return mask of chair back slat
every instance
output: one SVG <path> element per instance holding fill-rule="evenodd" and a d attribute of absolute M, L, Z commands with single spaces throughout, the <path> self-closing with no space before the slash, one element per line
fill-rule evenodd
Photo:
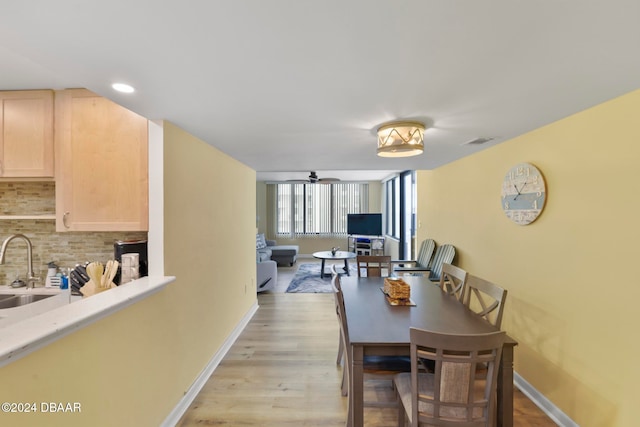
<path fill-rule="evenodd" d="M 382 256 L 358 255 L 356 259 L 357 263 L 358 277 L 385 277 L 391 275 L 392 271 L 391 262 L 391 256 Z"/>
<path fill-rule="evenodd" d="M 443 244 L 445 245 L 438 246 L 433 257 L 429 266 L 430 272 L 429 276 L 429 280 L 435 281 L 439 281 L 441 276 L 442 268 L 443 263 L 451 264 L 455 256 L 455 247 L 450 244 Z"/>
<path fill-rule="evenodd" d="M 339 273 L 337 272 L 335 264 L 333 265 L 332 265 L 330 269 L 331 271 L 331 282 L 334 292 L 341 291 L 341 281 Z"/>
<path fill-rule="evenodd" d="M 490 323 L 500 329 L 503 316 L 504 306 L 506 301 L 507 291 L 491 282 L 468 273 L 463 300 L 463 304 Z"/>
<path fill-rule="evenodd" d="M 348 326 L 347 326 L 344 301 L 341 285 L 340 276 L 333 265 L 331 269 L 332 273 L 332 285 L 334 292 L 336 311 L 340 328 L 340 344 L 344 352 L 345 360 L 343 366 L 343 395 L 348 395 L 348 381 L 346 381 L 349 377 L 350 362 L 351 358 L 350 354 Z"/>
<path fill-rule="evenodd" d="M 422 425 L 455 426 L 493 426 L 495 419 L 497 375 L 506 334 L 501 331 L 491 333 L 474 335 L 452 335 L 411 328 L 410 333 L 412 366 L 411 370 L 412 384 L 411 415 L 410 419 L 414 421 L 413 425 Z M 426 363 L 435 365 L 433 374 L 420 373 L 418 368 Z M 486 375 L 479 376 L 475 373 L 480 369 L 486 369 Z"/>
<path fill-rule="evenodd" d="M 465 285 L 468 273 L 464 270 L 448 263 L 442 263 L 442 270 L 440 280 L 438 285 L 443 291 L 455 297 L 461 302 L 463 301 L 463 297 L 465 290 Z"/>

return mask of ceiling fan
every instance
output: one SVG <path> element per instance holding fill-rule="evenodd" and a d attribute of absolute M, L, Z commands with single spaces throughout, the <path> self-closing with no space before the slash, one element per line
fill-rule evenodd
<path fill-rule="evenodd" d="M 310 171 L 310 175 L 309 175 L 307 180 L 301 179 L 297 179 L 287 180 L 287 182 L 296 183 L 309 183 L 313 184 L 318 183 L 324 183 L 324 184 L 328 183 L 337 182 L 341 180 L 337 178 L 319 178 L 315 171 Z"/>

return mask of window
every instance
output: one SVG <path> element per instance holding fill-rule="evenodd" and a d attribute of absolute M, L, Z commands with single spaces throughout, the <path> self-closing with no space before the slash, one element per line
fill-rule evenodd
<path fill-rule="evenodd" d="M 385 234 L 399 241 L 399 255 L 400 259 L 411 259 L 414 251 L 413 247 L 413 243 L 415 235 L 415 211 L 416 207 L 415 182 L 415 172 L 411 171 L 405 171 L 398 175 L 385 181 L 383 188 L 384 193 L 383 196 L 385 211 Z"/>
<path fill-rule="evenodd" d="M 275 216 L 275 234 L 280 237 L 312 236 L 345 236 L 347 232 L 347 213 L 368 213 L 368 183 L 335 183 L 333 184 L 269 184 L 268 190 L 274 200 Z"/>
<path fill-rule="evenodd" d="M 397 176 L 385 182 L 385 210 L 386 224 L 385 233 L 389 236 L 399 239 L 400 237 L 400 178 Z"/>

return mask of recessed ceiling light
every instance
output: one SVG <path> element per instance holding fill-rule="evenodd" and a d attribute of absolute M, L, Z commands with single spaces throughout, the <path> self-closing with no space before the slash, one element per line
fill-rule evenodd
<path fill-rule="evenodd" d="M 131 93 L 135 91 L 135 89 L 131 86 L 127 84 L 121 83 L 114 83 L 113 85 L 112 83 L 112 88 L 117 91 L 124 93 Z"/>

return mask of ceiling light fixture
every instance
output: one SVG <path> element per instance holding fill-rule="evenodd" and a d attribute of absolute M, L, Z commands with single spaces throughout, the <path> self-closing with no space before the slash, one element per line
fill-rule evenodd
<path fill-rule="evenodd" d="M 424 150 L 423 137 L 424 137 L 425 125 L 419 122 L 405 121 L 397 121 L 385 124 L 378 128 L 378 142 L 377 155 L 383 157 L 407 157 L 421 154 Z"/>
<path fill-rule="evenodd" d="M 111 85 L 113 89 L 119 92 L 126 93 L 132 93 L 136 90 L 133 87 L 127 84 L 121 83 L 115 83 Z"/>

